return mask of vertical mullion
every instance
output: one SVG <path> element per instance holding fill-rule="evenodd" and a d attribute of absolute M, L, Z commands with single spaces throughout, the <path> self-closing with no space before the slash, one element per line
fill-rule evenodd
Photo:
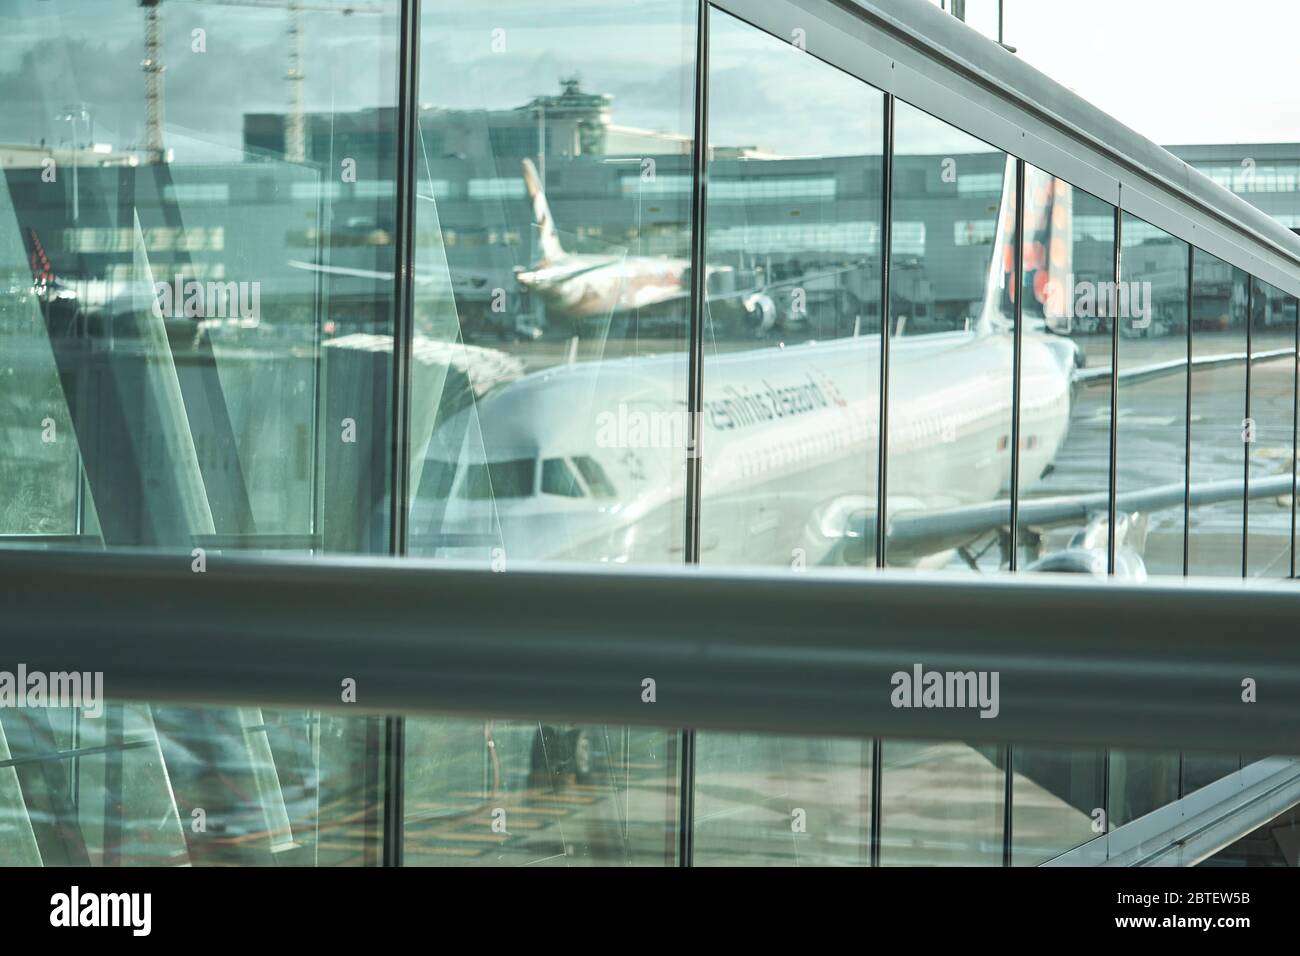
<path fill-rule="evenodd" d="M 1294 578 L 1296 574 L 1296 549 L 1295 545 L 1297 514 L 1296 499 L 1296 455 L 1300 448 L 1297 438 L 1297 433 L 1300 426 L 1300 298 L 1292 298 L 1294 344 L 1291 368 L 1293 375 L 1293 451 L 1291 467 L 1293 481 L 1291 501 L 1291 532 L 1289 570 L 1289 577 Z"/>
<path fill-rule="evenodd" d="M 1015 177 L 1015 221 L 1013 233 L 1014 249 L 1013 307 L 1014 311 L 1013 346 L 1010 498 L 1010 521 L 1009 571 L 1016 572 L 1018 565 L 1019 466 L 1020 462 L 1022 335 L 1023 304 L 1022 300 L 1023 280 L 1023 211 L 1025 176 L 1025 161 L 1017 158 Z"/>
<path fill-rule="evenodd" d="M 690 439 L 685 462 L 686 476 L 684 561 L 691 565 L 699 564 L 701 555 L 702 456 L 700 418 L 703 401 L 704 320 L 706 286 L 705 242 L 708 162 L 708 69 L 710 4 L 705 0 L 699 0 L 697 11 L 697 29 L 694 101 L 694 147 L 692 160 L 691 233 L 690 264 L 691 272 L 688 359 L 687 405 Z M 693 867 L 693 851 L 695 760 L 695 730 L 683 727 L 680 757 L 678 862 L 681 867 Z"/>
<path fill-rule="evenodd" d="M 408 547 L 408 511 L 410 456 L 410 378 L 414 264 L 415 143 L 416 139 L 420 0 L 401 0 L 398 60 L 398 111 L 395 189 L 394 301 L 392 363 L 392 440 L 390 448 L 390 554 L 405 557 Z M 404 718 L 399 715 L 387 717 L 384 725 L 383 865 L 402 866 L 404 837 Z"/>
<path fill-rule="evenodd" d="M 1114 575 L 1117 541 L 1116 530 L 1117 508 L 1117 468 L 1119 353 L 1119 309 L 1120 283 L 1122 279 L 1122 185 L 1115 209 L 1113 234 L 1114 246 L 1113 254 L 1114 296 L 1110 307 L 1112 331 L 1111 352 L 1109 445 L 1107 575 Z"/>
<path fill-rule="evenodd" d="M 1243 432 L 1251 415 L 1251 397 L 1253 346 L 1252 330 L 1255 278 L 1247 272 L 1246 345 L 1246 372 Z M 1243 434 L 1243 482 L 1242 499 L 1243 511 L 1242 522 L 1241 577 L 1246 578 L 1248 573 L 1249 523 L 1249 480 L 1250 442 L 1244 440 L 1246 436 Z"/>
<path fill-rule="evenodd" d="M 1113 226 L 1113 269 L 1115 284 L 1115 307 L 1111 309 L 1112 337 L 1111 341 L 1110 412 L 1109 430 L 1107 570 L 1108 575 L 1114 575 L 1116 548 L 1115 526 L 1117 507 L 1117 467 L 1119 379 L 1119 323 L 1117 314 L 1121 273 L 1122 241 L 1122 184 L 1117 192 Z M 1104 827 L 1103 834 L 1111 831 L 1111 770 L 1112 750 L 1109 746 L 1103 752 L 1103 791 L 1102 795 Z"/>
<path fill-rule="evenodd" d="M 881 252 L 881 297 L 880 310 L 881 320 L 880 337 L 877 466 L 876 558 L 876 568 L 886 567 L 888 476 L 887 472 L 888 446 L 891 311 L 892 207 L 895 101 L 893 94 L 886 93 L 884 99 L 882 173 L 882 203 L 880 240 Z"/>
<path fill-rule="evenodd" d="M 1013 573 L 1018 570 L 1019 517 L 1019 474 L 1021 439 L 1021 396 L 1024 266 L 1023 256 L 1024 240 L 1025 161 L 1017 157 L 1015 166 L 1014 229 L 1012 235 L 1014 246 L 1013 301 L 1014 318 L 1013 337 L 1011 460 L 1008 570 Z M 1009 742 L 1005 749 L 1002 865 L 1008 868 L 1012 863 L 1013 794 L 1013 772 L 1014 746 Z"/>
<path fill-rule="evenodd" d="M 1190 494 L 1191 480 L 1192 388 L 1193 324 L 1195 287 L 1194 282 L 1194 272 L 1196 248 L 1189 243 L 1188 248 L 1187 277 L 1186 367 L 1185 380 L 1185 440 L 1183 530 L 1183 577 L 1188 576 L 1190 564 L 1190 513 L 1191 507 Z"/>
<path fill-rule="evenodd" d="M 890 300 L 891 290 L 890 279 L 892 252 L 892 205 L 895 111 L 895 99 L 892 93 L 885 93 L 883 101 L 882 148 L 882 196 L 880 230 L 881 271 L 879 384 L 877 454 L 877 503 L 875 529 L 876 568 L 884 568 L 886 557 L 889 370 L 889 357 L 891 314 Z M 870 866 L 879 867 L 882 820 L 882 782 L 883 740 L 874 737 L 872 744 L 870 842 Z"/>

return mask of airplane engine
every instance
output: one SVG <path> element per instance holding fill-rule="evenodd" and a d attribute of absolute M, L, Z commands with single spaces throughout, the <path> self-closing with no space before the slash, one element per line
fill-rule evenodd
<path fill-rule="evenodd" d="M 745 311 L 745 322 L 748 329 L 758 334 L 765 333 L 775 326 L 777 315 L 776 305 L 768 294 L 761 292 L 755 292 L 743 299 L 743 304 Z"/>
<path fill-rule="evenodd" d="M 1065 549 L 1049 553 L 1026 567 L 1026 571 L 1040 571 L 1064 573 L 1082 573 L 1102 577 L 1107 576 L 1107 553 L 1104 548 L 1070 547 Z M 1119 547 L 1116 552 L 1114 577 L 1138 582 L 1146 580 L 1146 567 L 1141 555 L 1134 549 L 1127 547 Z"/>

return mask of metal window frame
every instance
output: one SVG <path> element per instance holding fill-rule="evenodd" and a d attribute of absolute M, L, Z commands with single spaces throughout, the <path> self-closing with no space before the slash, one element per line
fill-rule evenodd
<path fill-rule="evenodd" d="M 707 0 L 697 0 L 693 103 L 693 131 L 690 249 L 691 275 L 689 315 L 687 403 L 689 442 L 686 458 L 684 561 L 687 566 L 698 566 L 701 560 L 703 455 L 701 421 L 703 406 L 705 315 L 707 307 L 706 243 L 707 239 L 707 194 L 709 155 L 708 98 L 709 87 L 710 19 L 713 7 Z M 677 864 L 688 868 L 694 866 L 695 790 L 695 766 L 696 738 L 694 729 L 684 726 L 680 736 Z"/>
<path fill-rule="evenodd" d="M 391 376 L 389 550 L 395 558 L 408 554 L 410 479 L 410 425 L 417 176 L 419 58 L 421 31 L 421 0 L 400 0 L 398 43 L 395 203 L 394 296 Z M 402 715 L 385 717 L 382 741 L 382 865 L 400 868 L 404 855 L 405 792 L 405 724 Z"/>

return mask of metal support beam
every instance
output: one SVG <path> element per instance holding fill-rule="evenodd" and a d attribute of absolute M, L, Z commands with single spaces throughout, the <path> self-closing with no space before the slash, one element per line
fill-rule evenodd
<path fill-rule="evenodd" d="M 976 582 L 917 572 L 724 573 L 685 569 L 656 571 L 516 570 L 501 574 L 420 560 L 209 556 L 206 573 L 193 573 L 188 552 L 161 554 L 0 551 L 0 660 L 44 671 L 103 671 L 106 695 L 113 699 L 271 705 L 362 712 L 520 718 L 817 735 L 877 736 L 1286 753 L 1300 741 L 1300 643 L 1293 640 L 1300 596 L 1288 582 L 1174 580 L 1136 584 L 1068 575 L 985 576 Z M 892 675 L 924 670 L 998 672 L 1000 705 L 996 718 L 981 718 L 977 708 L 892 707 Z M 341 705 L 338 691 L 343 677 L 357 680 L 357 704 Z M 1249 676 L 1258 683 L 1258 702 L 1242 703 L 1240 682 Z M 641 681 L 657 680 L 657 703 L 641 702 Z"/>

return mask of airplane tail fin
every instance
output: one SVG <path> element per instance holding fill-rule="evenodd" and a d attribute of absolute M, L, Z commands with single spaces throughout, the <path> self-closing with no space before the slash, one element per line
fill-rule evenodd
<path fill-rule="evenodd" d="M 986 334 L 1009 327 L 1015 318 L 1008 308 L 1014 308 L 1014 296 L 1020 292 L 1010 287 L 1014 284 L 1016 227 L 1018 212 L 1015 201 L 1016 191 L 1016 160 L 1009 155 L 1006 161 L 1002 194 L 982 303 L 974 328 L 978 334 Z"/>
<path fill-rule="evenodd" d="M 32 273 L 34 285 L 41 290 L 46 289 L 54 284 L 56 279 L 51 263 L 35 228 L 27 228 L 30 250 L 29 263 Z"/>
<path fill-rule="evenodd" d="M 539 231 L 542 256 L 542 262 L 551 262 L 564 257 L 564 251 L 560 243 L 546 197 L 536 168 L 530 159 L 525 158 L 522 162 L 524 180 L 533 208 L 535 223 Z"/>

